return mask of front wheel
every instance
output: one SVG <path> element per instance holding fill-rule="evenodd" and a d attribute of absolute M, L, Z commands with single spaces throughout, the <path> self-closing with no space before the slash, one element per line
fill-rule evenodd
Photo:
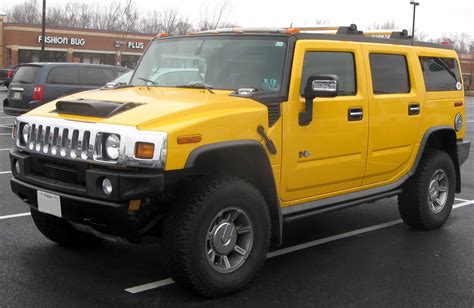
<path fill-rule="evenodd" d="M 431 230 L 439 228 L 447 221 L 451 212 L 454 202 L 456 186 L 456 176 L 454 163 L 449 155 L 444 151 L 433 149 L 424 156 L 416 173 L 406 184 L 401 195 L 399 197 L 399 211 L 404 222 L 412 228 L 420 230 Z"/>
<path fill-rule="evenodd" d="M 252 185 L 238 178 L 226 177 L 216 177 L 199 182 L 188 197 L 182 199 L 164 223 L 163 243 L 166 263 L 172 277 L 179 284 L 190 287 L 202 295 L 213 298 L 227 295 L 236 292 L 250 283 L 262 267 L 269 247 L 270 229 L 270 216 L 264 199 L 260 192 Z"/>

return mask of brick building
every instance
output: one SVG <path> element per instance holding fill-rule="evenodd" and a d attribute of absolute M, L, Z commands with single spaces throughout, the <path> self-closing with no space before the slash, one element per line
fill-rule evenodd
<path fill-rule="evenodd" d="M 125 33 L 83 29 L 58 27 L 46 27 L 46 48 L 45 61 L 58 62 L 69 62 L 103 64 L 118 65 L 130 68 L 134 68 L 151 39 L 155 36 L 151 34 Z M 5 68 L 10 68 L 22 63 L 35 62 L 39 61 L 42 37 L 40 25 L 6 23 L 6 16 L 0 16 L 0 67 Z"/>
<path fill-rule="evenodd" d="M 466 90 L 473 91 L 474 89 L 474 53 L 471 52 L 471 54 L 460 55 L 461 68 L 463 75 L 465 87 Z"/>

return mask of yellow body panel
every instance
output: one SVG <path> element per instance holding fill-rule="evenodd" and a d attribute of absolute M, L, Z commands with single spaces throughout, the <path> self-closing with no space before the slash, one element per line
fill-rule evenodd
<path fill-rule="evenodd" d="M 134 126 L 141 130 L 168 132 L 168 153 L 166 165 L 166 170 L 175 170 L 184 168 L 187 159 L 192 150 L 203 145 L 232 140 L 261 140 L 261 136 L 257 132 L 256 128 L 260 125 L 268 127 L 267 107 L 252 100 L 230 96 L 228 91 L 217 91 L 213 94 L 197 89 L 149 88 L 144 87 L 113 90 L 98 90 L 80 93 L 61 99 L 92 99 L 113 101 L 143 103 L 144 105 L 107 119 L 103 119 L 79 116 L 61 115 L 54 113 L 56 100 L 29 112 L 30 115 L 61 118 L 89 122 L 97 122 L 110 124 Z M 201 143 L 178 145 L 176 140 L 180 136 L 193 135 L 199 133 L 202 137 Z M 273 156 L 271 162 L 279 163 Z"/>
<path fill-rule="evenodd" d="M 125 102 L 144 103 L 140 106 L 107 119 L 54 114 L 56 100 L 28 113 L 35 116 L 62 118 L 86 122 L 96 122 L 120 125 L 134 126 L 141 130 L 168 132 L 168 142 L 166 170 L 178 170 L 183 168 L 190 153 L 203 145 L 236 140 L 256 140 L 262 143 L 262 138 L 255 129 L 261 125 L 278 150 L 276 156 L 268 153 L 280 201 L 282 207 L 289 206 L 367 189 L 396 182 L 410 170 L 415 160 L 424 132 L 435 126 L 453 126 L 454 117 L 458 112 L 464 116 L 464 107 L 454 107 L 455 102 L 464 102 L 463 91 L 437 92 L 426 93 L 418 56 L 457 57 L 454 51 L 430 48 L 343 41 L 299 40 L 295 46 L 288 100 L 281 105 L 281 117 L 272 128 L 268 128 L 268 111 L 265 106 L 251 99 L 231 96 L 229 91 L 217 91 L 213 95 L 202 89 L 152 88 L 140 87 L 111 90 L 97 90 L 76 94 L 62 99 L 92 99 Z M 314 99 L 313 123 L 303 127 L 298 124 L 298 114 L 304 110 L 304 100 L 300 93 L 304 54 L 310 51 L 340 51 L 353 53 L 356 66 L 357 95 Z M 398 95 L 373 95 L 369 58 L 370 52 L 403 54 L 407 57 L 411 84 L 411 93 Z M 348 108 L 359 107 L 364 111 L 363 121 L 348 122 L 347 117 Z M 202 136 L 201 143 L 177 145 L 177 137 L 197 134 Z M 421 115 L 414 117 L 407 117 L 408 103 L 420 103 Z M 310 152 L 309 157 L 299 157 L 301 151 Z M 464 128 L 457 135 L 458 140 L 464 137 Z"/>

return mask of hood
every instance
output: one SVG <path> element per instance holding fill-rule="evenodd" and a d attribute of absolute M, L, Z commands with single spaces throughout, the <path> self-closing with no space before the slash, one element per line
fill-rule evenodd
<path fill-rule="evenodd" d="M 153 88 L 136 87 L 123 89 L 105 90 L 96 90 L 74 94 L 51 102 L 30 111 L 28 115 L 76 120 L 86 122 L 91 122 L 135 126 L 140 129 L 148 129 L 167 125 L 181 121 L 195 121 L 201 117 L 206 118 L 220 114 L 224 114 L 266 110 L 265 106 L 250 99 L 246 98 L 230 96 L 230 91 L 217 91 L 213 94 L 201 89 Z M 66 100 L 90 100 L 138 104 L 137 107 L 107 118 L 100 118 L 56 113 L 56 102 Z"/>

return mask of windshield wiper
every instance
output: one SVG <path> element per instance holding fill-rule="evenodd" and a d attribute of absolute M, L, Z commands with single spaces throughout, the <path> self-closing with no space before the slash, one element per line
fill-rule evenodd
<path fill-rule="evenodd" d="M 186 85 L 179 85 L 175 87 L 180 88 L 189 88 L 204 89 L 208 91 L 209 93 L 214 94 L 215 94 L 215 92 L 211 90 L 213 89 L 212 86 L 206 84 L 201 82 L 193 82 L 195 83 L 190 83 Z"/>
<path fill-rule="evenodd" d="M 150 89 L 148 84 L 150 83 L 154 86 L 158 86 L 160 85 L 156 82 L 152 80 L 144 78 L 138 78 L 138 79 L 146 82 L 146 86 L 149 91 Z"/>

